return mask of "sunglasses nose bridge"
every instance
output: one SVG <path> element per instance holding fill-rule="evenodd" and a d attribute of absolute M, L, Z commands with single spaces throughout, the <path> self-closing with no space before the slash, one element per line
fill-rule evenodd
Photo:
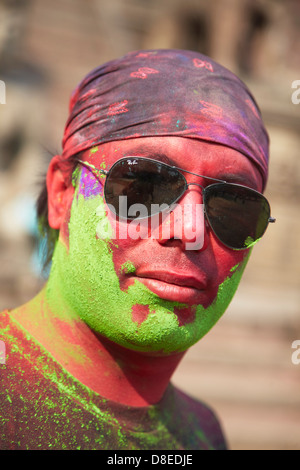
<path fill-rule="evenodd" d="M 187 188 L 191 185 L 199 186 L 202 190 L 203 192 L 204 188 L 204 187 L 198 183 L 190 182 L 192 183 L 187 183 Z"/>
<path fill-rule="evenodd" d="M 207 246 L 207 235 L 203 204 L 202 199 L 203 187 L 197 183 L 186 183 L 184 189 L 179 198 L 169 207 L 171 208 L 170 215 L 162 225 L 162 233 L 169 230 L 169 237 L 165 238 L 163 235 L 160 241 L 174 239 L 181 240 L 185 250 L 204 250 Z M 192 186 L 196 186 L 201 188 L 201 194 L 199 190 L 192 191 L 187 191 Z"/>
<path fill-rule="evenodd" d="M 205 188 L 201 185 L 197 183 L 192 182 L 188 183 L 189 182 L 185 181 L 185 185 L 179 197 L 178 196 L 174 202 L 173 200 L 173 204 L 178 204 L 185 203 L 187 197 L 190 202 L 187 204 L 198 204 L 200 203 L 199 198 L 199 194 L 197 190 L 198 197 L 197 195 L 197 197 L 198 202 L 196 201 L 195 196 L 192 197 L 187 194 L 188 191 L 190 186 L 196 186 L 200 188 L 201 188 L 201 200 L 202 198 L 201 205 L 203 202 L 203 195 Z"/>
<path fill-rule="evenodd" d="M 185 184 L 183 189 L 179 197 L 177 197 L 175 201 L 172 202 L 174 203 L 178 203 L 185 195 L 189 188 L 189 186 L 196 186 L 200 187 L 202 191 L 201 192 L 203 196 L 203 191 L 206 189 L 203 186 L 198 183 L 190 182 L 189 184 L 184 177 L 185 183 Z"/>

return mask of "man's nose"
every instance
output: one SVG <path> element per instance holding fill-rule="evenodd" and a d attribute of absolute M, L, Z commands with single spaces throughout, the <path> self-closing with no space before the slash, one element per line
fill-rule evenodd
<path fill-rule="evenodd" d="M 166 243 L 172 240 L 180 240 L 184 250 L 203 250 L 207 247 L 208 241 L 208 237 L 207 228 L 204 216 L 204 208 L 201 187 L 190 185 L 182 198 L 173 206 L 169 214 L 165 216 L 161 225 L 161 233 L 159 239 L 160 243 Z"/>

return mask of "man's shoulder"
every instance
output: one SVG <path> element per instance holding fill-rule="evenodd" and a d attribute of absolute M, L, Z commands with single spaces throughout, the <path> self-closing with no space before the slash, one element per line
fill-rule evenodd
<path fill-rule="evenodd" d="M 41 374 L 38 366 L 42 356 L 44 355 L 39 344 L 34 339 L 19 323 L 14 316 L 14 311 L 5 310 L 0 313 L 0 353 L 2 349 L 0 365 L 0 396 L 6 390 L 10 390 L 12 394 L 21 393 L 21 388 L 32 387 L 41 380 Z"/>
<path fill-rule="evenodd" d="M 21 331 L 17 323 L 13 320 L 12 315 L 12 311 L 8 309 L 5 310 L 1 311 L 0 312 L 0 338 L 3 342 L 8 343 L 14 342 L 14 341 Z"/>
<path fill-rule="evenodd" d="M 227 447 L 226 441 L 223 433 L 221 424 L 214 410 L 207 404 L 187 394 L 174 386 L 174 399 L 177 409 L 180 410 L 181 420 L 185 421 L 190 430 L 201 436 L 202 434 L 203 441 L 207 441 L 207 443 L 212 449 L 221 450 L 225 450 Z"/>
<path fill-rule="evenodd" d="M 6 309 L 2 311 L 0 311 L 0 334 L 1 334 L 3 330 L 7 328 L 7 327 L 10 323 L 10 310 Z"/>
<path fill-rule="evenodd" d="M 0 366 L 5 365 L 6 359 L 6 346 L 4 334 L 6 332 L 3 330 L 7 329 L 8 323 L 8 311 L 2 311 L 4 312 L 0 312 Z"/>
<path fill-rule="evenodd" d="M 3 392 L 4 386 L 11 388 L 15 385 L 15 381 L 20 380 L 20 376 L 24 368 L 24 363 L 28 362 L 24 360 L 24 351 L 26 348 L 26 339 L 24 342 L 24 333 L 15 321 L 14 322 L 11 316 L 11 311 L 5 310 L 0 313 L 0 377 L 1 387 L 0 392 Z"/>
<path fill-rule="evenodd" d="M 6 364 L 8 356 L 12 357 L 16 355 L 18 351 L 18 347 L 21 348 L 23 343 L 24 332 L 20 327 L 17 322 L 14 321 L 12 317 L 12 312 L 9 310 L 3 310 L 0 314 L 0 338 L 3 348 L 2 348 L 5 353 Z"/>
<path fill-rule="evenodd" d="M 0 365 L 5 365 L 7 360 L 7 356 L 8 352 L 12 349 L 11 346 L 13 342 L 14 344 L 15 335 L 13 331 L 14 329 L 13 324 L 10 317 L 10 310 L 5 310 L 0 313 Z"/>

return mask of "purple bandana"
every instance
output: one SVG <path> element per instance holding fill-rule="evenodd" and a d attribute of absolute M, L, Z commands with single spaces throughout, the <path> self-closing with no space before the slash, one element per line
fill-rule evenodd
<path fill-rule="evenodd" d="M 256 102 L 244 83 L 229 71 L 206 56 L 196 52 L 180 50 L 152 50 L 132 52 L 119 59 L 111 61 L 95 69 L 85 77 L 72 94 L 70 105 L 70 115 L 66 125 L 63 141 L 63 154 L 65 158 L 102 143 L 130 138 L 162 136 L 177 136 L 192 138 L 222 144 L 238 151 L 246 156 L 259 167 L 265 187 L 268 170 L 269 140 Z"/>

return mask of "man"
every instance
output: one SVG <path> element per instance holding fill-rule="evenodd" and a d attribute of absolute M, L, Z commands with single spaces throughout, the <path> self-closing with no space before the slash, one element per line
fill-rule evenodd
<path fill-rule="evenodd" d="M 69 117 L 64 134 L 62 155 L 55 156 L 49 166 L 46 185 L 39 198 L 38 213 L 42 227 L 48 238 L 48 258 L 52 258 L 49 280 L 37 297 L 25 305 L 1 315 L 2 338 L 6 344 L 7 360 L 1 371 L 1 448 L 40 449 L 226 449 L 226 443 L 215 415 L 207 406 L 192 399 L 170 385 L 171 376 L 187 349 L 205 335 L 225 311 L 238 285 L 253 245 L 262 236 L 271 220 L 269 204 L 262 194 L 266 184 L 268 160 L 268 139 L 256 103 L 243 83 L 227 70 L 201 54 L 189 51 L 158 50 L 134 52 L 95 69 L 79 84 L 71 98 Z"/>

